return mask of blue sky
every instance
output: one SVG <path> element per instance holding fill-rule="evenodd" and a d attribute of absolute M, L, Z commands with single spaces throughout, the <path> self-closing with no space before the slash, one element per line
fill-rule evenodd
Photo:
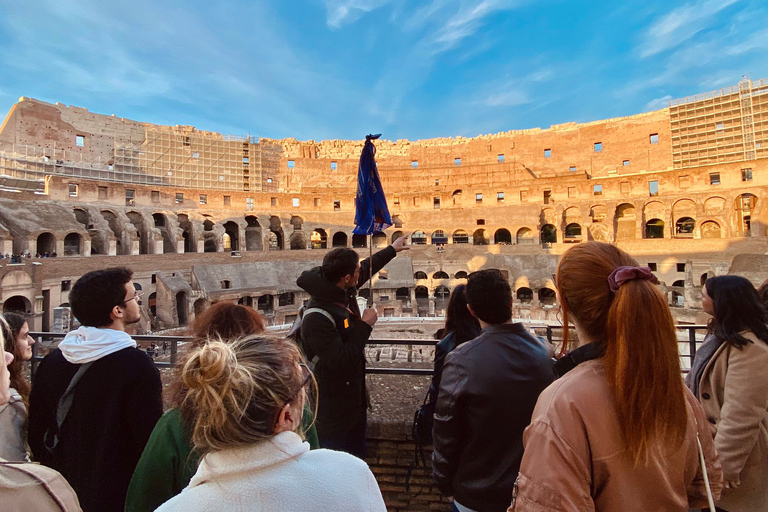
<path fill-rule="evenodd" d="M 21 95 L 85 107 L 92 111 L 161 124 L 186 124 L 223 133 L 297 139 L 360 139 L 368 132 L 382 132 L 385 139 L 467 136 L 570 122 L 583 122 L 638 113 L 667 106 L 667 100 L 736 84 L 744 73 L 755 79 L 768 77 L 768 3 L 763 0 L 622 1 L 616 2 L 460 0 L 150 1 L 0 0 L 0 109 L 4 114 Z"/>

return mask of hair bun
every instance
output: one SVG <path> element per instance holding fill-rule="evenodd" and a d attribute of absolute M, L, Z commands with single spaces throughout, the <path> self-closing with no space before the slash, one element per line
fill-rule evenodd
<path fill-rule="evenodd" d="M 186 363 L 183 373 L 183 382 L 192 389 L 197 389 L 205 387 L 212 387 L 216 388 L 228 385 L 232 373 L 237 364 L 236 356 L 229 345 L 220 341 L 210 341 L 195 352 Z"/>

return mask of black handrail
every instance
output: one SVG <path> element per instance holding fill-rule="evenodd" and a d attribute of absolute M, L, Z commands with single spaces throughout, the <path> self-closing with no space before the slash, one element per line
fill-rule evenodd
<path fill-rule="evenodd" d="M 169 343 L 170 351 L 170 362 L 156 361 L 155 365 L 159 368 L 172 368 L 178 363 L 178 343 L 183 342 L 190 342 L 195 338 L 188 336 L 135 335 L 131 337 L 141 345 L 141 342 Z M 678 342 L 688 344 L 688 354 L 681 354 L 679 357 L 689 359 L 689 368 L 700 343 L 696 338 L 696 332 L 707 329 L 707 325 L 676 325 L 677 330 L 684 330 L 688 332 L 688 340 Z M 375 375 L 416 375 L 429 376 L 433 374 L 433 369 L 368 367 L 365 373 Z M 388 339 L 371 339 L 367 345 L 411 346 L 431 346 L 436 344 L 438 340 L 430 339 L 408 339 L 398 338 Z M 532 324 L 527 327 L 534 330 L 546 330 L 546 338 L 550 343 L 555 344 L 554 330 L 562 330 L 564 326 L 556 325 L 540 325 Z M 44 338 L 53 339 L 62 339 L 67 333 L 37 332 L 29 332 L 31 336 L 39 342 Z M 33 375 L 42 358 L 38 353 L 38 342 L 33 347 L 33 357 L 30 371 Z M 683 368 L 683 374 L 688 372 L 688 368 Z"/>

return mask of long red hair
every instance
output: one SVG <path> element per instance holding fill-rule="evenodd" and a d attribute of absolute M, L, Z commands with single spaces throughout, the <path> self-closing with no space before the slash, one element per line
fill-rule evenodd
<path fill-rule="evenodd" d="M 686 406 L 678 352 L 677 337 L 673 319 L 664 296 L 652 282 L 645 280 L 634 280 L 623 283 L 615 294 L 609 288 L 608 277 L 619 266 L 638 266 L 637 261 L 620 249 L 612 245 L 598 242 L 589 242 L 573 247 L 562 256 L 557 268 L 556 281 L 563 312 L 564 336 L 563 347 L 568 345 L 568 318 L 570 313 L 593 342 L 605 344 L 604 360 L 607 382 L 612 395 L 622 434 L 628 450 L 636 464 L 647 461 L 649 452 L 659 448 L 664 453 L 678 448 L 684 440 L 687 422 Z"/>

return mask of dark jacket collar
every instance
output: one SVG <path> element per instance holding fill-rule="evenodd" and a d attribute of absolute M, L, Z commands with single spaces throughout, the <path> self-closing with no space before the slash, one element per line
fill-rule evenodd
<path fill-rule="evenodd" d="M 493 324 L 489 325 L 482 330 L 482 334 L 488 334 L 486 335 L 497 334 L 516 333 L 527 332 L 527 331 L 523 324 L 515 322 L 517 323 Z"/>
<path fill-rule="evenodd" d="M 297 285 L 308 293 L 315 299 L 325 302 L 346 304 L 348 300 L 347 292 L 327 280 L 322 273 L 322 267 L 319 266 L 303 272 L 297 280 Z"/>

